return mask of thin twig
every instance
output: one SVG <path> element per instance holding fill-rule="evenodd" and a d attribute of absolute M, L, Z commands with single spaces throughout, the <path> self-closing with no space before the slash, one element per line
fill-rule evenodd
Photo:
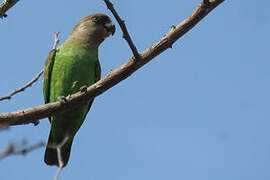
<path fill-rule="evenodd" d="M 147 49 L 141 53 L 141 59 L 134 61 L 132 56 L 127 62 L 117 69 L 114 70 L 109 73 L 102 79 L 87 88 L 86 92 L 79 92 L 71 95 L 67 97 L 65 103 L 63 103 L 60 101 L 50 103 L 43 105 L 37 106 L 22 110 L 14 112 L 4 113 L 0 114 L 0 124 L 18 125 L 22 124 L 31 123 L 37 120 L 42 118 L 49 117 L 57 113 L 66 111 L 84 104 L 94 97 L 101 94 L 112 87 L 128 77 L 134 72 L 150 61 L 157 56 L 167 49 L 171 47 L 173 43 L 191 29 L 202 19 L 210 12 L 225 0 L 212 0 L 210 6 L 207 6 L 202 2 L 196 10 L 187 18 L 184 21 L 173 28 L 160 40 L 152 46 Z"/>
<path fill-rule="evenodd" d="M 56 145 L 47 145 L 50 147 L 56 148 L 57 152 L 58 166 L 59 164 L 54 180 L 58 180 L 58 178 L 60 174 L 64 164 L 62 158 L 61 152 L 61 148 L 65 145 L 69 138 L 70 137 L 65 137 L 64 139 L 60 144 Z"/>
<path fill-rule="evenodd" d="M 12 155 L 24 155 L 34 150 L 44 146 L 44 142 L 40 141 L 42 142 L 39 142 L 31 146 L 23 148 L 17 147 L 20 146 L 24 146 L 25 142 L 22 142 L 22 145 L 21 145 L 14 143 L 9 144 L 7 148 L 3 151 L 0 154 L 0 160 L 1 160 L 6 157 Z"/>
<path fill-rule="evenodd" d="M 22 87 L 18 89 L 16 89 L 11 92 L 7 95 L 2 97 L 0 97 L 0 101 L 7 99 L 11 99 L 12 96 L 18 93 L 23 91 L 27 88 L 31 86 L 32 84 L 38 80 L 43 73 L 43 70 L 41 71 L 30 81 L 28 83 Z M 58 37 L 59 33 L 60 32 L 54 32 L 54 42 L 53 49 L 57 49 L 56 48 L 59 42 L 60 41 Z"/>
<path fill-rule="evenodd" d="M 135 58 L 135 60 L 139 60 L 141 57 L 137 50 L 137 49 L 132 40 L 130 36 L 126 26 L 124 20 L 122 20 L 114 8 L 112 3 L 108 0 L 104 0 L 104 1 L 106 4 L 108 9 L 111 11 L 118 23 L 121 28 L 123 33 L 123 37 L 127 42 L 132 51 Z"/>
<path fill-rule="evenodd" d="M 6 11 L 8 10 L 16 4 L 19 0 L 4 0 L 4 1 L 0 6 L 0 18 L 7 17 Z"/>
<path fill-rule="evenodd" d="M 58 180 L 58 178 L 61 172 L 63 167 L 61 167 L 59 166 L 57 170 L 56 174 L 54 178 L 54 180 Z"/>
<path fill-rule="evenodd" d="M 58 36 L 60 32 L 54 32 L 54 42 L 53 49 L 56 49 L 57 46 L 60 40 L 59 40 Z"/>
<path fill-rule="evenodd" d="M 43 70 L 39 72 L 33 79 L 28 82 L 22 87 L 14 90 L 7 95 L 2 97 L 0 97 L 0 101 L 7 99 L 11 99 L 12 96 L 18 93 L 23 91 L 27 88 L 31 86 L 34 82 L 36 82 L 43 73 Z"/>

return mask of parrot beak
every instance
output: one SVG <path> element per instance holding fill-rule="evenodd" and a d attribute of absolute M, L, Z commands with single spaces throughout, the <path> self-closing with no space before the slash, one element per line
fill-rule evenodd
<path fill-rule="evenodd" d="M 106 29 L 110 36 L 110 34 L 113 36 L 115 32 L 115 25 L 111 22 L 104 24 L 104 28 Z"/>

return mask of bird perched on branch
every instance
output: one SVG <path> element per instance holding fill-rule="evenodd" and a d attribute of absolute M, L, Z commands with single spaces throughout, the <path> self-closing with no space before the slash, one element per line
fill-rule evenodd
<path fill-rule="evenodd" d="M 54 102 L 58 100 L 61 97 L 70 95 L 80 91 L 81 87 L 92 85 L 100 79 L 101 70 L 100 69 L 100 65 L 98 57 L 98 47 L 109 35 L 113 35 L 115 31 L 115 26 L 107 15 L 103 14 L 95 14 L 84 17 L 80 20 L 74 28 L 66 41 L 58 48 L 51 51 L 47 58 L 45 63 L 43 85 L 43 91 L 45 103 Z M 53 116 L 49 118 L 51 125 L 50 133 L 45 153 L 44 161 L 49 165 L 55 165 L 59 167 L 64 167 L 68 162 L 73 139 L 83 122 L 93 102 L 93 98 L 86 104 Z"/>

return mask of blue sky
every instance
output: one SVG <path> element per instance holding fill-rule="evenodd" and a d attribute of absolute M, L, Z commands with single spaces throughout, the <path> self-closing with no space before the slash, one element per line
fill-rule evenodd
<path fill-rule="evenodd" d="M 167 179 L 204 180 L 240 180 L 265 180 L 270 178 L 270 133 L 269 128 L 270 110 L 269 31 L 270 33 L 269 1 L 263 0 L 259 2 L 253 1 L 226 1 L 213 11 L 194 28 L 174 44 L 173 48 L 168 50 L 139 70 L 126 80 L 117 85 L 97 98 L 74 141 L 69 164 L 60 175 L 60 179 L 131 180 Z M 93 13 L 102 12 L 112 17 L 102 0 L 58 1 L 26 1 L 18 2 L 8 13 L 8 18 L 1 20 L 0 38 L 1 60 L 0 82 L 1 80 L 0 97 L 10 91 L 23 85 L 42 69 L 45 59 L 53 44 L 53 31 L 60 31 L 61 44 L 67 38 L 73 27 L 80 18 Z M 132 0 L 128 1 L 112 1 L 120 15 L 125 21 L 139 51 L 143 51 L 161 38 L 169 29 L 171 25 L 181 23 L 198 5 L 200 0 L 178 1 L 154 1 Z M 0 180 L 33 179 L 53 179 L 57 168 L 48 166 L 43 161 L 44 147 L 23 156 L 12 156 L 0 161 Z M 125 41 L 121 38 L 122 34 L 118 25 L 115 36 L 108 38 L 102 45 L 99 52 L 102 69 L 102 76 L 121 65 L 131 56 L 131 52 Z M 0 150 L 5 148 L 9 143 L 26 139 L 30 145 L 42 140 L 46 141 L 49 133 L 49 122 L 43 119 L 38 126 L 29 125 L 13 127 L 7 131 L 0 132 Z M 42 79 L 24 92 L 15 96 L 11 100 L 0 102 L 0 112 L 8 112 L 43 104 Z"/>

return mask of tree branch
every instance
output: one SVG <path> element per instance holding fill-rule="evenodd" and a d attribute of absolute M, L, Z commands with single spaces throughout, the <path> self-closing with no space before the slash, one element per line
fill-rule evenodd
<path fill-rule="evenodd" d="M 114 8 L 112 3 L 108 0 L 104 0 L 105 4 L 106 2 L 107 7 L 112 13 L 117 21 L 121 28 L 123 33 L 123 37 L 127 42 L 132 51 L 134 56 L 136 60 L 140 59 L 140 55 L 137 50 L 137 49 L 132 40 L 129 34 L 126 26 L 124 20 L 122 20 Z"/>
<path fill-rule="evenodd" d="M 57 113 L 66 111 L 86 103 L 92 98 L 101 94 L 118 83 L 125 79 L 138 69 L 167 49 L 171 47 L 173 43 L 177 40 L 192 28 L 203 18 L 217 6 L 225 0 L 212 0 L 210 5 L 205 5 L 203 1 L 192 14 L 181 23 L 176 26 L 173 26 L 170 30 L 162 39 L 146 50 L 140 54 L 141 58 L 135 61 L 134 58 L 130 58 L 127 62 L 117 69 L 114 70 L 109 73 L 102 79 L 89 87 L 83 91 L 76 93 L 65 98 L 65 101 L 59 101 L 26 109 L 14 112 L 0 114 L 0 125 L 2 124 L 17 125 L 31 123 L 35 122 L 39 119 L 51 116 Z"/>
<path fill-rule="evenodd" d="M 0 101 L 7 99 L 11 99 L 12 96 L 18 93 L 23 91 L 27 88 L 31 86 L 34 82 L 36 82 L 43 73 L 43 70 L 39 72 L 33 79 L 28 82 L 22 87 L 14 90 L 7 95 L 2 97 L 0 97 Z"/>
<path fill-rule="evenodd" d="M 8 10 L 16 4 L 19 0 L 4 0 L 4 1 L 0 6 L 0 18 L 7 17 L 6 12 Z"/>
<path fill-rule="evenodd" d="M 12 155 L 24 155 L 33 150 L 44 146 L 45 145 L 43 141 L 39 142 L 33 145 L 28 147 L 21 148 L 19 147 L 18 149 L 18 146 L 21 146 L 20 144 L 13 143 L 9 144 L 7 148 L 4 151 L 0 152 L 0 160 L 1 160 L 6 157 Z M 22 141 L 22 146 L 24 146 L 25 142 L 23 142 Z"/>

